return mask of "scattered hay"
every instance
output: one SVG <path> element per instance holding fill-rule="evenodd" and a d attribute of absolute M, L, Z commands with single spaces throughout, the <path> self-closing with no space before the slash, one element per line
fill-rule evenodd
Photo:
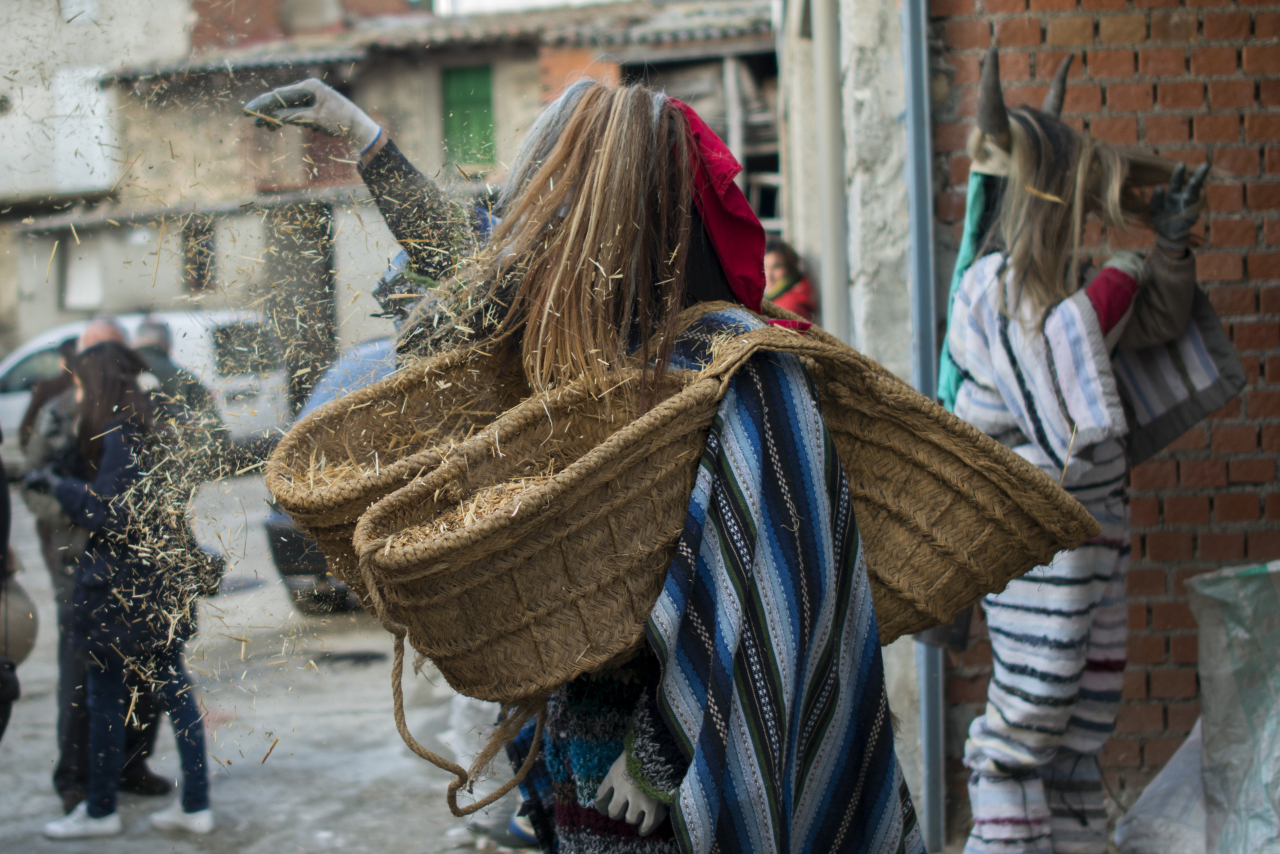
<path fill-rule="evenodd" d="M 393 378 L 380 384 L 386 396 L 370 398 L 369 393 L 352 396 L 345 411 L 331 412 L 300 436 L 301 440 L 286 459 L 284 475 L 294 486 L 312 492 L 336 489 L 372 476 L 377 477 L 394 464 L 437 447 L 467 440 L 528 394 L 522 382 L 489 369 L 483 372 L 466 363 L 439 370 L 429 370 L 418 381 L 406 382 Z"/>
<path fill-rule="evenodd" d="M 571 462 L 557 455 L 549 458 L 525 460 L 517 464 L 506 479 L 499 483 L 478 489 L 456 504 L 442 504 L 439 512 L 417 525 L 410 527 L 392 539 L 391 548 L 414 546 L 434 540 L 441 535 L 462 530 L 495 515 L 514 516 L 519 514 L 526 496 L 537 491 Z"/>

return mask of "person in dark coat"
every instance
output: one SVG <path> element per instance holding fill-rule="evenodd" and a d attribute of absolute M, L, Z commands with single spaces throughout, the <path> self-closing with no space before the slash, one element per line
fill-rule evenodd
<path fill-rule="evenodd" d="M 86 691 L 88 658 L 75 642 L 71 622 L 77 569 L 90 533 L 75 525 L 53 496 L 23 488 L 21 496 L 36 520 L 36 528 L 57 604 L 59 642 L 58 655 L 57 732 L 59 756 L 53 772 L 53 784 L 67 814 L 86 798 L 89 769 L 89 716 Z M 81 476 L 76 436 L 79 407 L 76 401 L 71 366 L 77 352 L 108 341 L 126 344 L 125 330 L 111 317 L 90 320 L 78 340 L 70 339 L 59 346 L 63 369 L 59 377 L 33 389 L 30 434 L 23 437 L 24 473 L 50 466 L 56 474 Z M 173 782 L 151 771 L 145 763 L 154 750 L 159 712 L 145 685 L 134 684 L 136 703 L 127 728 L 126 759 L 121 772 L 120 789 L 145 796 L 164 796 L 172 790 Z"/>
<path fill-rule="evenodd" d="M 139 387 L 138 376 L 146 367 L 130 349 L 116 342 L 105 342 L 81 352 L 72 366 L 79 409 L 77 476 L 61 476 L 48 467 L 26 475 L 27 487 L 52 493 L 75 523 L 91 533 L 79 565 L 71 619 L 76 642 L 89 655 L 88 694 L 90 717 L 90 761 L 88 797 L 68 815 L 45 826 L 46 837 L 63 839 L 118 835 L 123 829 L 115 807 L 125 746 L 125 722 L 130 712 L 129 674 L 146 682 L 158 704 L 172 719 L 183 773 L 183 798 L 151 818 L 154 827 L 205 834 L 214 828 L 209 805 L 203 722 L 183 660 L 182 646 L 195 632 L 196 586 L 179 562 L 169 559 L 166 538 L 172 533 L 163 481 L 153 477 L 163 465 L 148 395 Z"/>
<path fill-rule="evenodd" d="M 4 600 L 9 593 L 7 581 L 18 569 L 16 562 L 11 560 L 9 546 L 11 518 L 10 496 L 7 487 L 0 490 L 0 620 L 6 620 L 10 603 Z M 20 688 L 16 670 L 18 663 L 7 656 L 16 655 L 8 649 L 9 644 L 7 636 L 0 655 L 0 739 L 2 739 L 10 717 L 12 704 L 20 698 Z M 7 476 L 2 462 L 0 462 L 0 484 L 7 484 Z M 0 625 L 0 629 L 8 635 L 8 625 Z"/>
<path fill-rule="evenodd" d="M 171 357 L 172 337 L 168 324 L 150 316 L 140 324 L 134 336 L 134 349 L 158 384 L 151 392 L 158 409 L 169 411 L 175 419 L 180 419 L 187 434 L 198 432 L 211 451 L 219 451 L 229 442 L 226 429 L 212 394 L 195 375 L 175 363 Z"/>
<path fill-rule="evenodd" d="M 229 474 L 227 467 L 230 438 L 212 393 L 189 371 L 177 365 L 171 358 L 172 337 L 168 324 L 150 316 L 140 324 L 134 336 L 134 351 L 147 367 L 140 384 L 150 395 L 153 412 L 163 427 L 168 456 L 182 463 L 167 468 L 167 486 L 183 496 L 174 500 L 185 507 L 203 483 Z M 201 595 L 215 595 L 226 570 L 226 561 L 222 556 L 200 545 L 185 513 L 177 514 L 181 547 L 200 560 Z"/>

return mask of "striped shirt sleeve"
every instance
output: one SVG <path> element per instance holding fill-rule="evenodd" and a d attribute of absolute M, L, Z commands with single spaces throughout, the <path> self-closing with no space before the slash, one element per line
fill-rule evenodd
<path fill-rule="evenodd" d="M 1078 480 L 1092 467 L 1082 449 L 1126 435 L 1128 426 L 1097 315 L 1085 291 L 1079 291 L 1050 310 L 1041 328 L 1031 316 L 1009 316 L 1000 297 L 1003 255 L 990 255 L 974 264 L 966 275 L 956 296 L 947 342 L 963 377 L 955 413 L 998 440 L 1016 431 L 1052 469 L 1060 473 L 1071 449 L 1066 481 Z"/>

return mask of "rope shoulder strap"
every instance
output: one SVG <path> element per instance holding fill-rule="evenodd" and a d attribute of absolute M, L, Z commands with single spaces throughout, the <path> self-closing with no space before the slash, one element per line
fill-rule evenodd
<path fill-rule="evenodd" d="M 541 739 L 547 716 L 545 698 L 525 704 L 512 712 L 495 733 L 490 743 L 475 761 L 470 771 L 430 750 L 419 742 L 410 731 L 405 718 L 402 681 L 404 665 L 406 630 L 401 627 L 394 630 L 394 655 L 392 673 L 392 687 L 395 723 L 402 739 L 415 754 L 456 777 L 448 786 L 447 799 L 450 810 L 456 817 L 466 817 L 494 803 L 524 781 L 530 772 L 541 748 Z M 513 778 L 485 797 L 470 804 L 458 806 L 458 791 L 470 787 L 509 739 L 535 714 L 537 722 L 530 750 L 524 762 Z"/>

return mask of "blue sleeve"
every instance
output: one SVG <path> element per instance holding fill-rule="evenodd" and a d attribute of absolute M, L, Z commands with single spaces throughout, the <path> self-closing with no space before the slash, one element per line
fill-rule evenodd
<path fill-rule="evenodd" d="M 54 495 L 76 525 L 95 533 L 102 530 L 112 516 L 112 501 L 127 491 L 138 478 L 139 470 L 131 450 L 133 443 L 128 441 L 133 432 L 123 427 L 107 433 L 103 438 L 103 454 L 98 466 L 98 474 L 92 483 L 76 478 L 64 478 L 57 487 Z"/>

